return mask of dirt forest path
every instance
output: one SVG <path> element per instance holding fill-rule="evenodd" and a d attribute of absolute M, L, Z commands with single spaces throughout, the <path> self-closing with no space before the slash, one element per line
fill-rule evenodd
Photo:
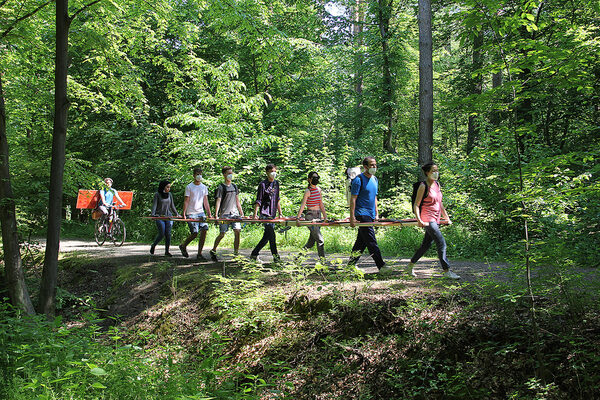
<path fill-rule="evenodd" d="M 210 262 L 208 248 L 204 248 L 203 255 L 208 259 L 204 261 L 196 261 L 196 250 L 194 246 L 188 246 L 190 258 L 184 258 L 175 244 L 171 248 L 172 257 L 167 258 L 162 254 L 164 247 L 158 246 L 155 255 L 149 254 L 149 244 L 134 243 L 128 242 L 119 247 L 109 244 L 98 246 L 93 240 L 62 239 L 60 243 L 60 253 L 70 253 L 74 252 L 100 258 L 109 258 L 115 261 L 121 258 L 124 263 L 130 264 L 138 259 L 140 263 L 166 261 L 180 265 L 197 265 L 219 267 L 230 264 L 233 258 L 232 249 L 226 248 L 219 248 L 217 253 L 220 263 Z M 506 279 L 505 273 L 510 267 L 505 263 L 451 260 L 452 269 L 460 276 L 462 282 L 471 282 L 486 276 L 492 275 L 502 279 Z M 417 274 L 417 279 L 441 278 L 441 271 L 436 258 L 422 258 L 414 269 Z M 366 275 L 376 274 L 377 269 L 371 257 L 366 253 L 361 257 L 357 265 Z M 386 257 L 385 260 L 390 266 L 403 267 L 409 263 L 409 258 L 392 258 Z M 280 251 L 283 262 L 290 261 L 297 255 L 299 251 Z M 344 265 L 349 256 L 344 254 L 328 254 L 326 259 L 331 260 L 341 259 Z M 315 252 L 309 252 L 304 263 L 313 264 L 317 263 L 317 256 Z M 271 262 L 272 258 L 267 249 L 262 252 L 260 258 L 266 262 Z M 245 257 L 249 257 L 251 249 L 241 249 L 240 254 Z"/>

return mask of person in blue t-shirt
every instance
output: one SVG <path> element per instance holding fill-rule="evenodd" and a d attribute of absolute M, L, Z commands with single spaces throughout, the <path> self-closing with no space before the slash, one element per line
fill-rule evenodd
<path fill-rule="evenodd" d="M 109 213 L 114 204 L 115 199 L 119 201 L 123 207 L 127 204 L 120 198 L 117 191 L 112 187 L 113 181 L 111 178 L 105 178 L 104 181 L 105 187 L 99 191 L 100 195 L 100 200 L 98 205 L 98 209 L 102 212 L 101 218 L 105 218 Z"/>
<path fill-rule="evenodd" d="M 379 218 L 377 205 L 378 181 L 375 176 L 377 169 L 377 164 L 375 158 L 371 157 L 365 157 L 363 161 L 363 166 L 364 172 L 359 175 L 352 181 L 351 190 L 350 215 L 350 224 L 353 228 L 357 222 L 373 222 Z M 352 255 L 349 261 L 348 265 L 355 265 L 363 252 L 367 247 L 380 272 L 390 269 L 386 267 L 377 243 L 373 226 L 362 226 L 359 227 L 356 241 L 352 249 Z"/>

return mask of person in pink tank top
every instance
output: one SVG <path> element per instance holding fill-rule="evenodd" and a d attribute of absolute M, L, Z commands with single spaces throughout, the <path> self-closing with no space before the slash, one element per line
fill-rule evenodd
<path fill-rule="evenodd" d="M 412 275 L 417 276 L 413 270 L 414 265 L 426 252 L 430 248 L 432 243 L 435 242 L 440 263 L 444 272 L 445 277 L 453 279 L 460 279 L 460 277 L 451 270 L 446 254 L 446 242 L 440 230 L 439 223 L 442 218 L 446 220 L 448 224 L 452 223 L 443 205 L 441 189 L 438 182 L 439 174 L 438 166 L 433 163 L 428 163 L 421 168 L 426 176 L 426 181 L 421 183 L 418 190 L 413 208 L 419 226 L 424 227 L 425 231 L 425 236 L 419 249 L 416 251 L 407 267 L 407 272 Z"/>
<path fill-rule="evenodd" d="M 321 189 L 317 186 L 320 178 L 317 172 L 312 171 L 308 175 L 308 186 L 305 191 L 301 205 L 297 215 L 297 222 L 301 219 L 303 210 L 306 208 L 306 220 L 318 220 L 327 218 L 322 197 Z M 324 239 L 319 226 L 315 225 L 316 226 L 309 226 L 310 235 L 303 249 L 310 249 L 316 244 L 319 257 L 323 260 L 325 258 L 324 245 Z"/>

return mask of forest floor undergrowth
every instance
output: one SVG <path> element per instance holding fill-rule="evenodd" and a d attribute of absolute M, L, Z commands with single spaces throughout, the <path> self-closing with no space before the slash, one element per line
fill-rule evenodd
<path fill-rule="evenodd" d="M 524 270 L 505 263 L 452 261 L 454 271 L 463 278 L 457 282 L 442 278 L 436 259 L 426 258 L 416 265 L 417 278 L 401 273 L 381 278 L 371 258 L 364 255 L 358 265 L 363 274 L 343 268 L 348 255 L 331 255 L 322 265 L 312 252 L 295 259 L 297 252 L 281 252 L 283 263 L 259 266 L 246 262 L 249 250 L 241 250 L 241 257 L 234 258 L 231 249 L 218 249 L 219 262 L 197 261 L 193 250 L 188 259 L 182 257 L 176 246 L 171 247 L 174 258 L 148 254 L 149 245 L 99 246 L 92 242 L 69 240 L 61 242 L 59 285 L 61 289 L 60 312 L 67 325 L 85 324 L 84 309 L 94 308 L 102 319 L 101 326 L 119 329 L 122 342 L 139 345 L 151 353 L 164 348 L 175 363 L 214 369 L 210 386 L 241 392 L 240 398 L 289 399 L 412 399 L 483 398 L 580 399 L 600 398 L 600 318 L 598 298 L 600 278 L 598 269 L 534 268 L 535 315 L 526 291 Z M 389 265 L 404 267 L 409 259 L 387 259 Z"/>

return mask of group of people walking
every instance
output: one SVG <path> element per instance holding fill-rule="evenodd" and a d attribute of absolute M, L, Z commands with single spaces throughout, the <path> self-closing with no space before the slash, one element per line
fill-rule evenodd
<path fill-rule="evenodd" d="M 454 279 L 460 278 L 452 272 L 446 254 L 446 244 L 439 227 L 442 216 L 449 224 L 450 219 L 443 205 L 441 190 L 438 181 L 439 174 L 437 165 L 430 163 L 422 167 L 426 180 L 420 183 L 413 209 L 419 225 L 425 228 L 425 238 L 408 265 L 407 272 L 415 276 L 413 267 L 435 241 L 440 262 L 445 276 Z M 202 169 L 196 166 L 193 170 L 193 181 L 186 186 L 182 214 L 178 213 L 171 192 L 171 183 L 166 180 L 161 181 L 154 196 L 151 215 L 157 217 L 182 217 L 186 219 L 201 220 L 205 217 L 212 218 L 208 197 L 208 188 L 202 182 Z M 236 219 L 245 216 L 239 198 L 239 189 L 233 182 L 233 168 L 225 165 L 222 169 L 223 181 L 216 189 L 215 216 L 221 219 L 232 219 L 232 222 L 223 221 L 219 223 L 220 232 L 209 252 L 211 260 L 218 261 L 216 249 L 227 231 L 232 228 L 234 235 L 234 255 L 239 253 L 241 225 Z M 363 172 L 352 180 L 350 191 L 350 224 L 353 228 L 357 222 L 373 222 L 379 218 L 377 199 L 379 183 L 376 177 L 377 165 L 375 158 L 367 156 L 363 161 Z M 276 167 L 273 163 L 265 166 L 266 178 L 259 183 L 251 219 L 269 220 L 282 216 L 280 201 L 280 190 Z M 394 268 L 385 264 L 378 246 L 373 226 L 359 226 L 357 235 L 348 264 L 354 267 L 363 251 L 367 248 L 381 274 L 394 272 Z M 300 221 L 305 210 L 305 220 L 327 219 L 317 172 L 309 172 L 308 183 L 297 216 Z M 187 221 L 190 233 L 178 247 L 184 257 L 190 257 L 187 248 L 190 242 L 198 237 L 197 260 L 206 260 L 202 253 L 204 247 L 208 226 L 207 222 Z M 265 222 L 263 236 L 251 253 L 250 258 L 261 264 L 259 253 L 268 243 L 274 262 L 279 262 L 274 223 Z M 173 221 L 166 219 L 156 219 L 158 233 L 150 248 L 150 253 L 154 254 L 157 245 L 165 238 L 165 255 L 170 256 L 171 229 Z M 319 257 L 325 258 L 324 241 L 319 225 L 309 226 L 310 236 L 303 249 L 310 249 L 316 244 Z"/>

